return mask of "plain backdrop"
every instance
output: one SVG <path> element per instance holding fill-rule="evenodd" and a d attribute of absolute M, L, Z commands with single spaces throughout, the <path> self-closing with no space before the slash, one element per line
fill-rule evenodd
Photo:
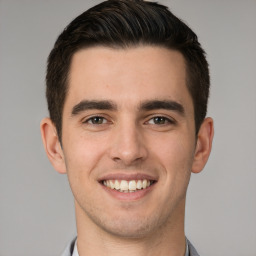
<path fill-rule="evenodd" d="M 1 0 L 0 5 L 0 256 L 47 256 L 60 255 L 67 243 L 76 233 L 73 201 L 66 175 L 61 175 L 54 171 L 47 158 L 41 142 L 39 126 L 41 118 L 48 115 L 45 97 L 45 77 L 46 59 L 58 35 L 67 24 L 79 14 L 100 1 L 64 0 Z M 216 1 L 204 0 L 159 1 L 169 6 L 174 13 L 188 24 L 197 34 L 208 55 L 211 73 L 211 92 L 208 115 L 215 119 L 215 135 L 212 153 L 207 165 L 202 173 L 192 175 L 187 198 L 186 223 L 186 234 L 202 256 L 256 256 L 256 250 L 256 74 L 256 0 L 232 0 Z"/>

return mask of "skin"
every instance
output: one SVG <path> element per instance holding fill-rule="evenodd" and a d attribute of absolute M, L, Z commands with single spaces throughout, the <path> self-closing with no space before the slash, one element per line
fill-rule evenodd
<path fill-rule="evenodd" d="M 41 124 L 42 137 L 47 154 L 55 169 L 61 173 L 67 173 L 71 188 L 74 195 L 78 236 L 78 250 L 80 255 L 119 255 L 123 251 L 127 255 L 185 255 L 184 217 L 186 192 L 191 172 L 197 173 L 201 171 L 206 163 L 210 153 L 213 135 L 213 122 L 211 118 L 205 119 L 196 137 L 195 128 L 193 102 L 186 86 L 186 75 L 184 58 L 179 52 L 159 47 L 140 46 L 126 49 L 114 49 L 102 47 L 96 47 L 81 50 L 74 55 L 71 63 L 69 89 L 63 109 L 62 148 L 59 142 L 55 127 L 49 118 L 45 118 Z M 101 181 L 106 178 L 117 179 L 133 179 L 138 175 L 147 175 L 154 180 L 154 185 L 149 188 L 146 193 L 114 193 L 102 185 Z M 173 106 L 163 107 L 159 102 L 171 102 Z M 96 109 L 100 102 L 101 109 Z M 145 107 L 146 103 L 152 107 Z"/>

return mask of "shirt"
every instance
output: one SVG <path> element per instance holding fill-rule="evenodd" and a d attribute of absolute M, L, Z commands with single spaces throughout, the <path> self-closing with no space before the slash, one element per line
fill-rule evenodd
<path fill-rule="evenodd" d="M 76 239 L 74 250 L 72 254 L 72 256 L 79 256 L 77 246 L 77 241 Z M 186 241 L 186 251 L 185 256 L 189 256 L 189 250 L 187 240 Z"/>

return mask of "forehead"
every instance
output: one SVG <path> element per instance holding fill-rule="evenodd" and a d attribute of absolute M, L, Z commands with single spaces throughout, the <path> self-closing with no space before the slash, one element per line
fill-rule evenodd
<path fill-rule="evenodd" d="M 183 104 L 186 104 L 192 101 L 186 86 L 186 70 L 184 57 L 177 51 L 155 46 L 138 46 L 138 47 L 123 49 L 116 49 L 104 47 L 94 47 L 81 50 L 75 53 L 72 59 L 70 70 L 68 95 L 67 96 L 66 103 L 72 102 L 76 103 L 82 100 L 98 100 L 105 99 L 114 101 L 118 104 L 128 102 L 130 106 L 144 100 L 159 99 L 167 99 L 174 100 Z"/>

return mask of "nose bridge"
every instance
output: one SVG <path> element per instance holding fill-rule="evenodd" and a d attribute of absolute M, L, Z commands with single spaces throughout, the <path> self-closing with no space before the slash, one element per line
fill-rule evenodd
<path fill-rule="evenodd" d="M 131 118 L 127 118 L 118 123 L 114 132 L 111 150 L 111 156 L 113 160 L 121 162 L 126 165 L 134 164 L 136 162 L 145 158 L 147 154 L 146 148 L 142 139 L 142 135 L 141 130 L 137 123 Z"/>

